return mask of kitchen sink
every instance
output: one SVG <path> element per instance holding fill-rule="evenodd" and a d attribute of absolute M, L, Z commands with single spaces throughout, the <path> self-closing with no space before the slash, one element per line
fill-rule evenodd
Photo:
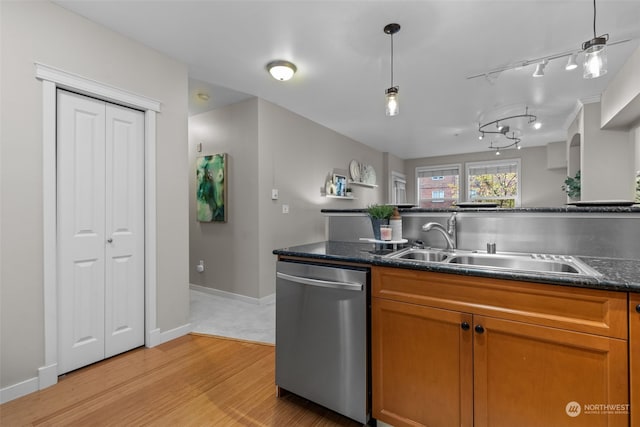
<path fill-rule="evenodd" d="M 435 249 L 406 248 L 387 255 L 386 257 L 400 260 L 430 262 L 462 267 L 467 266 L 475 268 L 508 271 L 523 271 L 558 274 L 579 275 L 596 277 L 601 274 L 573 256 L 517 253 L 490 254 L 473 251 L 464 251 L 458 250 L 454 252 Z"/>
<path fill-rule="evenodd" d="M 447 262 L 453 264 L 460 264 L 477 266 L 494 267 L 516 270 L 523 270 L 545 272 L 554 272 L 580 274 L 580 270 L 574 262 L 561 261 L 555 260 L 548 260 L 529 258 L 525 256 L 519 256 L 509 255 L 505 256 L 499 255 L 479 255 L 461 255 L 450 258 Z"/>
<path fill-rule="evenodd" d="M 395 252 L 386 256 L 389 258 L 393 258 L 417 261 L 436 262 L 442 262 L 449 258 L 450 253 L 444 252 L 439 250 L 427 249 L 411 248 L 407 248 Z"/>

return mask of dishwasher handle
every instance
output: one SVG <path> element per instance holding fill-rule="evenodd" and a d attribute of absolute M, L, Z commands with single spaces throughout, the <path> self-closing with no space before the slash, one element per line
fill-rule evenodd
<path fill-rule="evenodd" d="M 285 273 L 277 272 L 276 274 L 277 278 L 280 278 L 289 281 L 297 283 L 320 287 L 344 290 L 355 291 L 362 291 L 364 286 L 360 283 L 348 282 L 343 282 L 326 280 L 314 279 L 306 277 L 302 277 L 291 275 Z"/>

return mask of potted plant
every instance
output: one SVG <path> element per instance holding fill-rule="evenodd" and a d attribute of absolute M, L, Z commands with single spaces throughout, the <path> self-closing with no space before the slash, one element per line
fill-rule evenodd
<path fill-rule="evenodd" d="M 352 195 L 352 189 L 349 187 L 347 187 L 345 191 L 347 197 L 351 197 Z"/>
<path fill-rule="evenodd" d="M 382 225 L 389 224 L 389 220 L 392 215 L 394 211 L 394 206 L 390 205 L 378 204 L 372 204 L 367 207 L 367 211 L 371 220 L 372 225 L 373 229 L 374 238 L 377 240 L 381 240 L 380 231 L 380 226 Z"/>
<path fill-rule="evenodd" d="M 575 199 L 579 199 L 581 194 L 581 180 L 580 169 L 576 173 L 575 177 L 567 177 L 564 182 L 562 188 L 567 194 L 571 198 Z"/>

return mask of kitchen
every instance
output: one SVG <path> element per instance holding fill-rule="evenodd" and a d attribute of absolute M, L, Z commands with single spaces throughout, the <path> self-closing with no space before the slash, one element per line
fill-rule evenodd
<path fill-rule="evenodd" d="M 25 175 L 24 170 L 33 169 L 31 159 L 42 157 L 41 126 L 31 126 L 32 121 L 38 123 L 42 108 L 39 82 L 34 79 L 33 62 L 39 62 L 99 80 L 162 100 L 165 107 L 158 118 L 157 171 L 157 237 L 158 243 L 156 320 L 151 331 L 158 330 L 162 341 L 186 333 L 188 320 L 188 287 L 199 257 L 190 250 L 189 233 L 200 226 L 203 234 L 222 233 L 218 246 L 230 250 L 214 254 L 221 264 L 232 267 L 220 271 L 233 277 L 221 277 L 220 290 L 239 293 L 258 300 L 273 294 L 275 270 L 273 249 L 308 242 L 325 240 L 325 226 L 321 208 L 356 208 L 387 199 L 385 184 L 375 189 L 355 189 L 357 201 L 331 200 L 321 197 L 320 188 L 333 168 L 346 169 L 350 159 L 356 159 L 374 166 L 381 182 L 402 163 L 399 156 L 366 146 L 277 106 L 279 98 L 252 99 L 235 108 L 252 117 L 253 134 L 247 137 L 246 163 L 240 153 L 234 153 L 236 175 L 230 176 L 230 204 L 230 215 L 247 215 L 224 228 L 212 223 L 216 228 L 195 224 L 189 211 L 191 173 L 189 163 L 177 164 L 176 158 L 186 158 L 188 70 L 183 64 L 134 43 L 127 37 L 112 32 L 53 4 L 36 3 L 28 5 L 3 4 L 3 133 L 3 238 L 3 327 L 2 388 L 28 381 L 24 388 L 38 387 L 32 380 L 40 368 L 49 365 L 45 342 L 38 337 L 46 335 L 43 308 L 47 298 L 42 290 L 43 277 L 47 276 L 43 262 L 43 238 L 39 231 L 32 239 L 25 235 L 24 228 L 42 230 L 42 171 Z M 381 32 L 389 17 L 377 25 L 371 24 L 370 36 L 362 39 L 375 63 L 369 64 L 381 86 L 363 93 L 362 97 L 371 96 L 372 117 L 384 124 L 382 98 L 389 81 L 389 39 Z M 396 38 L 396 83 L 400 84 L 401 108 L 400 119 L 411 111 L 411 91 L 401 79 L 403 61 L 410 66 L 410 53 L 402 54 L 402 45 L 409 46 L 410 20 L 397 19 L 404 26 Z M 265 80 L 269 92 L 291 91 L 295 87 L 272 81 L 263 68 L 269 57 L 256 66 L 256 75 Z M 541 56 L 572 47 L 591 37 L 588 21 L 577 40 L 549 46 Z M 505 61 L 492 56 L 480 69 L 485 70 Z M 468 124 L 477 143 L 475 115 L 471 114 Z M 567 173 L 556 173 L 554 187 L 560 187 Z M 538 54 L 522 50 L 513 59 L 534 57 Z M 271 188 L 280 188 L 280 200 L 271 201 Z M 587 21 L 591 20 L 590 2 L 581 15 Z M 248 284 L 249 288 L 224 288 L 234 282 Z M 299 85 L 303 75 L 301 63 L 299 73 L 290 83 Z M 624 45 L 611 47 L 610 66 L 614 68 L 613 49 L 626 49 Z M 196 156 L 196 145 L 189 142 L 189 159 Z M 19 333 L 7 330 L 11 324 L 23 325 Z M 79 56 L 90 57 L 94 66 L 81 63 Z M 282 204 L 290 204 L 290 216 L 282 214 Z M 327 72 L 328 79 L 338 82 L 341 76 Z M 224 34 L 219 34 L 223 44 L 233 42 Z M 547 77 L 560 72 L 549 65 Z M 9 99 L 21 107 L 14 110 L 7 105 Z M 557 191 L 558 205 L 564 201 L 562 191 Z M 10 348 L 28 348 L 27 355 Z M 347 119 L 350 112 L 336 112 Z M 161 82 L 148 76 L 164 76 Z M 286 140 L 280 128 L 289 130 Z M 602 31 L 615 32 L 599 24 Z M 411 177 L 411 166 L 403 169 Z M 318 160 L 309 165 L 308 156 Z M 103 55 L 94 54 L 98 45 Z M 244 269 L 240 270 L 239 259 L 243 259 Z M 124 65 L 112 65 L 116 58 Z M 525 70 L 528 82 L 532 70 Z M 408 191 L 409 201 L 416 194 Z M 566 136 L 548 141 L 562 141 Z M 54 32 L 52 22 L 59 24 Z"/>

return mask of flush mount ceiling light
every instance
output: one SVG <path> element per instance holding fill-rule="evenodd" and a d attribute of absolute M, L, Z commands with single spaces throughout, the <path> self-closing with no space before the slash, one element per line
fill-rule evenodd
<path fill-rule="evenodd" d="M 282 60 L 276 60 L 269 62 L 266 66 L 266 68 L 274 79 L 281 81 L 286 81 L 291 79 L 297 70 L 297 67 L 292 63 L 288 61 Z"/>
<path fill-rule="evenodd" d="M 582 48 L 585 54 L 583 70 L 583 77 L 586 79 L 597 78 L 607 73 L 607 67 L 606 44 L 609 38 L 608 34 L 596 36 L 596 1 L 593 0 L 593 39 L 587 41 L 582 44 Z"/>
<path fill-rule="evenodd" d="M 525 107 L 524 114 L 513 115 L 497 119 L 483 124 L 480 122 L 478 131 L 480 132 L 479 139 L 481 140 L 490 135 L 491 139 L 488 148 L 496 151 L 496 155 L 500 155 L 500 150 L 513 147 L 521 150 L 520 141 L 521 143 L 520 132 L 517 125 L 524 120 L 527 125 L 531 125 L 535 129 L 540 129 L 541 125 L 536 116 L 528 112 L 528 107 Z"/>
<path fill-rule="evenodd" d="M 395 22 L 387 25 L 383 29 L 384 33 L 389 34 L 391 38 L 391 87 L 385 90 L 385 114 L 388 116 L 396 116 L 399 112 L 398 93 L 399 87 L 394 85 L 393 80 L 393 68 L 394 64 L 393 57 L 393 35 L 400 31 L 401 26 Z"/>
<path fill-rule="evenodd" d="M 207 101 L 211 98 L 210 97 L 207 93 L 202 92 L 198 92 L 197 95 L 198 98 L 203 101 Z"/>

